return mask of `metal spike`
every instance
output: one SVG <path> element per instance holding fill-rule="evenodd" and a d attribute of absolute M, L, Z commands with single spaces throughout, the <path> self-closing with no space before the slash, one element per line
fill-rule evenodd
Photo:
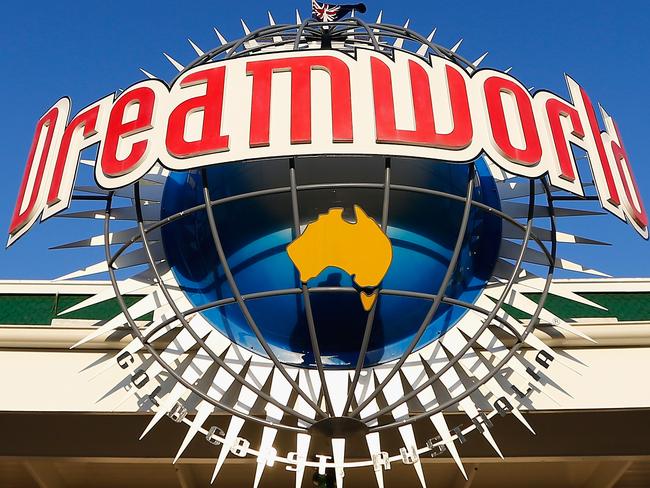
<path fill-rule="evenodd" d="M 296 23 L 300 25 L 303 21 L 302 20 L 299 12 L 297 8 L 296 11 Z"/>
<path fill-rule="evenodd" d="M 147 78 L 152 79 L 156 79 L 156 76 L 153 75 L 147 71 L 142 68 L 139 68 L 139 69 Z"/>
<path fill-rule="evenodd" d="M 123 313 L 121 313 L 115 317 L 96 329 L 90 334 L 72 346 L 71 350 L 101 335 L 114 330 L 126 324 L 127 322 Z M 150 312 L 161 305 L 156 292 L 146 296 L 127 309 L 131 316 L 138 317 Z"/>
<path fill-rule="evenodd" d="M 243 19 L 240 19 L 241 24 L 244 31 L 245 35 L 249 35 L 251 32 L 250 30 Z"/>
<path fill-rule="evenodd" d="M 180 63 L 174 59 L 169 55 L 168 54 L 163 52 L 163 54 L 172 65 L 180 72 L 184 70 L 184 66 Z"/>
<path fill-rule="evenodd" d="M 206 402 L 202 402 L 197 409 L 196 414 L 185 437 L 182 442 L 180 447 L 173 461 L 174 465 L 176 463 L 191 441 L 198 432 L 207 418 L 210 416 L 214 409 L 211 405 Z"/>
<path fill-rule="evenodd" d="M 331 442 L 332 446 L 335 469 L 336 484 L 337 488 L 343 488 L 344 471 L 343 467 L 345 460 L 345 439 L 340 439 L 334 438 Z"/>
<path fill-rule="evenodd" d="M 198 47 L 192 40 L 188 38 L 188 42 L 189 42 L 191 46 L 198 56 L 202 56 L 205 54 L 203 50 Z"/>
<path fill-rule="evenodd" d="M 221 44 L 222 45 L 226 45 L 228 42 L 225 38 L 219 31 L 216 27 L 214 28 L 213 28 L 215 33 L 219 40 Z"/>
<path fill-rule="evenodd" d="M 508 68 L 504 70 L 504 73 L 508 73 L 513 69 L 512 67 L 508 67 Z"/>
<path fill-rule="evenodd" d="M 274 462 L 274 459 L 265 459 L 264 457 L 265 453 L 271 449 L 277 433 L 277 429 L 268 427 L 264 427 L 259 451 L 259 455 L 257 459 L 257 463 L 253 487 L 258 488 L 260 482 L 266 466 L 272 466 Z"/>
<path fill-rule="evenodd" d="M 115 291 L 109 288 L 95 294 L 73 306 L 66 309 L 58 313 L 57 316 L 65 315 L 91 306 L 115 298 Z M 143 295 L 147 294 L 157 288 L 150 283 L 145 283 L 132 279 L 128 279 L 120 283 L 120 293 L 124 295 L 134 294 Z"/>
<path fill-rule="evenodd" d="M 276 24 L 276 23 L 273 17 L 271 12 L 269 11 L 267 11 L 269 23 L 271 26 L 275 26 Z"/>
<path fill-rule="evenodd" d="M 527 89 L 531 94 L 535 88 L 535 86 L 533 86 Z"/>
<path fill-rule="evenodd" d="M 464 478 L 467 479 L 467 474 L 459 455 L 457 447 L 451 437 L 449 429 L 442 413 L 433 415 L 430 419 L 440 436 L 442 440 Z M 423 360 L 421 356 L 419 357 Z"/>
<path fill-rule="evenodd" d="M 375 432 L 366 435 L 366 441 L 371 458 L 374 463 L 374 457 L 380 454 L 381 450 L 380 443 L 380 437 L 379 433 Z M 384 488 L 384 483 L 383 474 L 384 468 L 380 466 L 381 469 L 375 470 L 375 475 L 378 487 L 379 488 Z"/>
<path fill-rule="evenodd" d="M 393 46 L 394 47 L 400 49 L 403 47 L 404 39 L 402 38 L 398 38 L 394 41 Z M 404 25 L 405 30 L 408 27 L 410 23 L 410 19 L 407 19 L 407 20 Z"/>
<path fill-rule="evenodd" d="M 485 53 L 478 58 L 478 59 L 473 62 L 474 67 L 476 68 L 481 64 L 488 54 L 488 52 L 485 52 Z"/>
<path fill-rule="evenodd" d="M 302 482 L 304 475 L 311 437 L 307 434 L 302 434 L 297 434 L 297 446 L 296 450 L 297 454 L 296 468 L 295 472 L 296 476 L 295 483 L 295 488 L 299 488 L 302 486 Z"/>
<path fill-rule="evenodd" d="M 398 429 L 403 442 L 404 446 L 407 450 L 412 449 L 416 449 L 415 446 L 417 445 L 414 432 L 413 426 L 410 424 L 400 427 Z M 421 462 L 418 458 L 412 465 L 416 472 L 417 477 L 421 484 L 422 488 L 427 488 L 426 482 L 423 471 L 423 467 Z"/>
<path fill-rule="evenodd" d="M 165 415 L 170 411 L 185 392 L 185 387 L 179 383 L 174 386 L 172 390 L 165 398 L 164 403 L 160 405 L 156 412 L 138 439 L 142 440 Z"/>
<path fill-rule="evenodd" d="M 425 55 L 429 48 L 430 47 L 426 44 L 422 44 L 422 46 L 418 49 L 417 54 L 417 55 L 421 56 Z M 427 42 L 431 42 L 438 28 L 434 28 L 427 38 Z"/>
<path fill-rule="evenodd" d="M 383 14 L 383 10 L 380 10 L 380 11 L 377 18 L 375 22 L 377 24 L 381 24 L 382 22 Z"/>
<path fill-rule="evenodd" d="M 211 479 L 211 483 L 213 483 L 217 476 L 225 461 L 227 456 L 235 442 L 239 433 L 244 425 L 245 421 L 238 417 L 232 415 L 226 435 L 219 454 Z"/>
<path fill-rule="evenodd" d="M 254 47 L 258 45 L 257 41 L 254 39 L 252 39 L 245 42 L 244 41 L 244 46 L 247 48 Z M 245 35 L 248 36 L 252 33 L 250 30 L 243 19 L 240 19 Z"/>
<path fill-rule="evenodd" d="M 463 41 L 463 39 L 460 39 L 450 50 L 451 52 L 456 53 L 459 48 L 461 45 Z"/>

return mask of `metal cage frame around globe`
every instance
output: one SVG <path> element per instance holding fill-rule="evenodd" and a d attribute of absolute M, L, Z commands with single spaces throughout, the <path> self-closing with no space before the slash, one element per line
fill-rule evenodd
<path fill-rule="evenodd" d="M 294 159 L 290 159 L 290 186 L 255 191 L 212 200 L 208 186 L 205 168 L 201 170 L 204 202 L 146 226 L 143 216 L 140 183 L 134 183 L 134 203 L 139 232 L 112 253 L 110 221 L 115 192 L 108 193 L 104 223 L 104 246 L 110 280 L 120 307 L 130 327 L 133 337 L 140 340 L 144 348 L 173 379 L 198 397 L 220 410 L 260 425 L 281 430 L 305 433 L 320 420 L 334 417 L 308 298 L 312 293 L 357 292 L 353 287 L 311 288 L 304 284 L 299 288 L 266 291 L 242 296 L 232 274 L 219 237 L 219 227 L 211 209 L 221 204 L 262 195 L 290 193 L 294 231 L 300 235 L 299 196 L 302 192 L 343 187 L 373 189 L 383 192 L 382 228 L 386 230 L 391 192 L 413 192 L 461 202 L 465 207 L 452 257 L 439 291 L 436 295 L 380 288 L 379 294 L 413 297 L 431 301 L 431 307 L 410 346 L 391 368 L 389 373 L 361 403 L 351 410 L 355 390 L 361 374 L 374 318 L 373 310 L 369 314 L 359 356 L 348 391 L 344 414 L 363 423 L 370 432 L 379 432 L 413 423 L 444 411 L 470 395 L 496 375 L 521 348 L 527 337 L 536 327 L 548 295 L 555 265 L 557 246 L 555 215 L 550 185 L 546 177 L 540 179 L 547 202 L 550 227 L 550 249 L 532 230 L 535 217 L 536 180 L 531 178 L 528 199 L 528 213 L 525 225 L 498 209 L 473 199 L 475 163 L 470 161 L 466 196 L 425 188 L 391 183 L 391 158 L 385 157 L 384 183 L 338 183 L 297 185 Z M 357 17 L 327 24 L 310 19 L 298 24 L 273 25 L 256 30 L 236 41 L 229 42 L 204 54 L 185 67 L 185 71 L 199 65 L 218 60 L 250 55 L 271 49 L 302 50 L 314 42 L 327 47 L 334 43 L 341 44 L 335 48 L 346 52 L 361 48 L 371 48 L 384 53 L 406 49 L 387 43 L 387 39 L 401 39 L 425 45 L 434 55 L 446 57 L 466 69 L 475 70 L 474 65 L 453 51 L 430 41 L 408 28 L 384 24 L 366 23 Z M 205 210 L 217 254 L 231 289 L 233 296 L 181 311 L 162 277 L 161 267 L 152 254 L 149 234 L 176 220 Z M 464 242 L 471 209 L 489 213 L 521 231 L 521 247 L 511 275 L 505 283 L 501 296 L 490 310 L 444 295 Z M 188 322 L 189 314 L 236 303 L 273 364 L 295 391 L 316 413 L 316 418 L 311 418 L 278 401 L 235 371 L 205 343 Z M 423 331 L 442 303 L 474 311 L 485 317 L 480 328 L 442 369 L 397 401 L 363 418 L 360 413 L 398 372 L 414 351 Z M 304 426 L 272 421 L 241 411 L 214 398 L 187 381 L 156 350 L 150 340 L 157 332 L 177 322 L 188 331 L 199 347 L 238 383 L 287 414 L 302 421 Z M 255 320 L 247 309 L 246 302 L 254 299 L 289 294 L 303 294 L 310 335 L 325 404 L 324 410 L 305 392 L 278 359 L 256 325 Z M 477 339 L 487 328 L 495 323 L 506 328 L 517 339 L 501 360 L 485 375 L 462 392 L 430 410 L 398 421 L 377 422 L 380 418 L 433 384 L 471 348 L 475 347 Z M 156 282 L 174 314 L 143 334 L 133 318 L 123 297 L 115 271 L 116 260 L 135 244 L 141 244 Z M 536 309 L 522 333 L 498 316 L 520 272 L 528 245 L 535 242 L 548 262 L 545 282 Z"/>

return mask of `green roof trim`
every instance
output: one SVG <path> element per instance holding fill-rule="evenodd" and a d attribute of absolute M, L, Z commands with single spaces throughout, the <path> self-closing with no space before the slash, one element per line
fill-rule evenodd
<path fill-rule="evenodd" d="M 59 315 L 65 310 L 93 296 L 94 295 L 44 294 L 25 295 L 11 294 L 0 294 L 0 325 L 24 325 L 47 326 L 51 325 L 53 319 L 102 320 L 110 320 L 122 312 L 115 298 L 98 303 L 64 315 Z M 125 295 L 124 299 L 127 306 L 131 306 L 144 297 L 140 295 Z M 136 320 L 153 321 L 153 313 L 149 313 Z"/>
<path fill-rule="evenodd" d="M 115 298 L 98 303 L 67 314 L 60 313 L 94 295 L 88 294 L 0 294 L 0 325 L 23 325 L 50 326 L 53 319 L 68 319 L 105 321 L 113 318 L 122 312 Z M 550 312 L 564 320 L 583 318 L 615 318 L 619 321 L 650 321 L 650 292 L 581 292 L 579 295 L 606 308 L 606 310 L 596 308 L 555 295 L 549 294 L 545 306 Z M 504 310 L 516 319 L 524 320 L 531 317 L 530 315 L 509 305 L 504 305 Z M 124 300 L 130 307 L 144 297 L 140 295 L 125 295 Z M 538 304 L 540 297 L 540 293 L 524 294 Z M 136 320 L 149 321 L 153 320 L 153 313 L 149 313 Z"/>
<path fill-rule="evenodd" d="M 555 315 L 564 320 L 579 318 L 615 318 L 620 321 L 645 321 L 650 320 L 650 292 L 613 292 L 609 293 L 595 292 L 582 292 L 577 294 L 608 309 L 606 310 L 600 309 L 555 295 L 549 294 L 544 307 Z M 530 318 L 530 315 L 511 306 L 504 305 L 504 310 L 515 318 L 520 320 Z M 541 293 L 524 294 L 530 299 L 538 303 L 541 297 Z"/>

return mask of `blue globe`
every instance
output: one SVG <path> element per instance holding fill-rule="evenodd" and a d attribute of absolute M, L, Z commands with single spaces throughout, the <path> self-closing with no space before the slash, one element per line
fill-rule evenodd
<path fill-rule="evenodd" d="M 300 288 L 299 274 L 285 250 L 294 239 L 289 164 L 289 160 L 265 160 L 214 165 L 206 170 L 212 201 L 246 193 L 275 189 L 284 191 L 263 193 L 249 198 L 228 200 L 212 208 L 227 261 L 242 295 Z M 392 244 L 393 259 L 380 288 L 425 294 L 437 294 L 450 261 L 460 228 L 465 203 L 444 197 L 393 189 L 390 193 L 387 235 Z M 353 206 L 360 205 L 376 222 L 381 223 L 384 191 L 379 188 L 325 187 L 334 183 L 384 183 L 385 162 L 381 157 L 303 157 L 296 160 L 300 223 L 303 227 L 334 207 L 344 207 L 344 217 L 353 219 Z M 352 278 L 343 270 L 330 267 L 308 282 L 315 326 L 323 363 L 327 368 L 351 368 L 357 363 L 368 314 L 363 308 L 357 292 L 350 292 Z M 234 296 L 217 254 L 205 211 L 198 211 L 176 220 L 162 228 L 162 240 L 167 260 L 177 281 L 192 304 L 199 306 Z M 281 362 L 301 367 L 315 367 L 315 362 L 308 331 L 303 295 L 295 293 L 249 298 L 245 302 L 260 331 Z M 472 303 L 487 283 L 496 261 L 501 234 L 501 219 L 474 207 L 471 214 L 461 254 L 445 296 Z M 424 319 L 433 301 L 425 297 L 379 294 L 374 323 L 364 366 L 371 366 L 396 359 L 404 353 Z M 465 197 L 470 170 L 468 165 L 426 160 L 393 158 L 391 162 L 391 184 L 431 189 Z M 204 203 L 201 171 L 171 173 L 165 185 L 162 200 L 162 216 L 166 217 Z M 236 302 L 200 312 L 212 325 L 238 345 L 260 354 L 266 355 Z M 441 336 L 467 312 L 464 307 L 442 304 L 417 345 L 419 349 Z M 477 160 L 474 199 L 495 208 L 500 209 L 496 186 L 484 162 Z M 318 293 L 321 288 L 329 288 L 329 293 Z M 340 291 L 331 288 L 349 288 Z"/>

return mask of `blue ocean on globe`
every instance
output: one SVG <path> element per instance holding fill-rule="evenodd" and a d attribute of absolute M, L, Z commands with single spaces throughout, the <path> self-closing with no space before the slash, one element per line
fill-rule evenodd
<path fill-rule="evenodd" d="M 253 320 L 278 359 L 284 363 L 301 367 L 315 367 L 306 316 L 298 271 L 285 251 L 294 239 L 289 159 L 278 159 L 214 165 L 205 169 L 211 201 L 220 201 L 211 208 L 228 265 Z M 393 248 L 393 259 L 379 289 L 437 295 L 451 258 L 461 224 L 464 202 L 439 196 L 392 189 L 389 194 L 387 235 Z M 360 205 L 370 217 L 380 224 L 384 201 L 385 157 L 304 157 L 295 159 L 300 224 L 302 229 L 332 208 L 344 207 L 344 219 L 354 220 L 353 205 Z M 363 308 L 351 276 L 341 269 L 328 267 L 308 283 L 315 327 L 324 366 L 331 368 L 351 368 L 357 363 L 368 314 Z M 195 307 L 234 297 L 220 262 L 205 209 L 172 221 L 162 228 L 162 240 L 167 260 L 177 281 Z M 501 235 L 501 219 L 474 206 L 461 253 L 445 296 L 472 303 L 487 283 L 496 262 Z M 370 366 L 397 359 L 406 351 L 433 302 L 422 296 L 400 296 L 379 293 L 370 343 L 363 365 Z M 412 186 L 466 196 L 470 166 L 419 159 L 391 158 L 390 165 L 391 185 Z M 172 173 L 165 184 L 162 202 L 162 218 L 205 203 L 201 170 Z M 215 328 L 243 348 L 266 355 L 237 303 L 232 302 L 200 312 Z M 465 307 L 442 304 L 417 345 L 419 349 L 442 335 L 466 313 Z M 476 161 L 474 200 L 500 209 L 497 187 L 483 160 Z M 249 295 L 283 290 L 287 293 L 258 297 Z M 374 184 L 373 188 L 353 188 L 351 183 Z M 255 194 L 246 198 L 235 198 L 242 194 Z"/>

